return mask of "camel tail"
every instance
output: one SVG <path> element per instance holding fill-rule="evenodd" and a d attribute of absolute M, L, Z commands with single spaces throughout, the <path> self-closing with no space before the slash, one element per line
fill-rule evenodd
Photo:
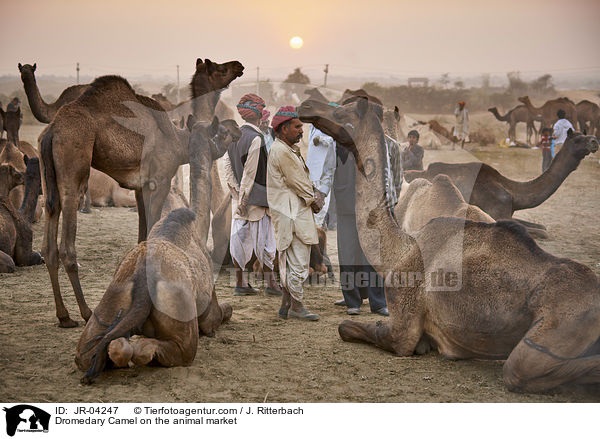
<path fill-rule="evenodd" d="M 56 175 L 53 157 L 53 145 L 52 147 L 53 134 L 52 129 L 48 129 L 44 134 L 41 140 L 41 156 L 43 164 L 44 174 L 43 176 L 46 188 L 46 208 L 49 214 L 52 215 L 58 211 L 60 202 L 57 183 L 56 179 Z"/>
<path fill-rule="evenodd" d="M 119 310 L 114 321 L 107 329 L 105 334 L 98 343 L 95 349 L 96 351 L 92 358 L 91 365 L 84 376 L 81 380 L 82 384 L 91 384 L 96 377 L 105 369 L 108 355 L 108 347 L 111 341 L 115 340 L 121 337 L 128 337 L 140 331 L 144 322 L 148 319 L 151 311 L 152 303 L 148 286 L 148 280 L 146 274 L 146 264 L 144 263 L 142 268 L 136 271 L 134 278 L 134 284 L 131 291 L 132 296 L 132 302 L 130 307 L 122 315 L 123 309 Z"/>

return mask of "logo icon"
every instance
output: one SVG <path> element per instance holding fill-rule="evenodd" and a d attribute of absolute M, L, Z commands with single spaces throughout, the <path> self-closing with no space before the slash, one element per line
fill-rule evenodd
<path fill-rule="evenodd" d="M 22 404 L 9 408 L 2 408 L 6 413 L 6 429 L 8 436 L 14 436 L 17 430 L 20 432 L 48 432 L 50 420 L 50 414 L 41 409 L 31 405 Z"/>

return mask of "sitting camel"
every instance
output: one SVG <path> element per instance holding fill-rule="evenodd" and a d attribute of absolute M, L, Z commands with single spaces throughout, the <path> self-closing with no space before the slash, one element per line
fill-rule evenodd
<path fill-rule="evenodd" d="M 88 182 L 89 191 L 91 200 L 91 205 L 99 207 L 113 206 L 116 207 L 136 207 L 136 201 L 134 191 L 122 188 L 116 181 L 107 175 L 91 167 Z"/>
<path fill-rule="evenodd" d="M 135 190 L 139 222 L 138 243 L 146 238 L 147 232 L 159 219 L 163 203 L 169 191 L 171 180 L 179 166 L 189 162 L 188 144 L 190 135 L 188 130 L 175 127 L 159 103 L 148 97 L 137 94 L 125 79 L 117 76 L 104 76 L 95 79 L 78 99 L 61 107 L 52 121 L 40 136 L 39 141 L 44 173 L 44 192 L 46 196 L 46 222 L 42 249 L 52 284 L 60 327 L 74 327 L 78 324 L 70 318 L 62 300 L 58 279 L 59 253 L 57 244 L 59 216 L 63 215 L 60 257 L 71 282 L 82 317 L 86 320 L 92 315 L 85 301 L 79 279 L 75 245 L 77 222 L 77 209 L 80 197 L 85 193 L 91 166 L 113 177 L 121 187 Z M 211 120 L 221 91 L 243 73 L 243 66 L 236 61 L 219 64 L 198 59 L 191 84 L 193 109 L 198 120 Z"/>
<path fill-rule="evenodd" d="M 40 171 L 38 158 L 25 158 L 26 168 L 25 175 L 18 173 L 11 165 L 0 165 L 0 186 L 3 190 L 0 194 L 0 273 L 15 272 L 15 266 L 29 266 L 43 263 L 43 259 L 39 253 L 32 251 L 33 234 L 32 229 L 32 219 L 35 213 L 38 197 L 41 187 Z M 25 196 L 22 204 L 18 210 L 14 209 L 6 195 L 7 189 L 17 184 L 23 184 L 23 177 L 25 184 Z"/>
<path fill-rule="evenodd" d="M 449 176 L 468 202 L 479 207 L 496 220 L 511 219 L 515 211 L 536 207 L 550 197 L 558 188 L 571 172 L 576 169 L 585 156 L 598 150 L 598 143 L 594 137 L 578 135 L 569 130 L 567 138 L 563 146 L 554 158 L 549 168 L 538 177 L 532 180 L 523 182 L 516 181 L 506 178 L 494 168 L 486 164 L 477 162 L 452 164 L 439 162 L 431 163 L 425 171 L 405 171 L 405 181 L 410 182 L 416 178 L 424 178 L 431 181 L 437 174 L 444 174 Z M 547 236 L 539 225 L 522 220 L 517 220 L 527 227 L 530 232 L 541 238 Z"/>
<path fill-rule="evenodd" d="M 386 296 L 390 314 L 389 323 L 364 323 L 347 320 L 340 324 L 339 333 L 344 341 L 367 342 L 400 356 L 408 356 L 432 346 L 448 359 L 486 358 L 491 359 L 507 359 L 503 368 L 504 383 L 511 391 L 542 392 L 564 383 L 591 383 L 600 381 L 600 280 L 588 267 L 571 260 L 556 257 L 544 252 L 518 223 L 505 221 L 489 224 L 448 217 L 433 219 L 418 232 L 410 235 L 400 228 L 386 207 L 384 138 L 376 107 L 362 99 L 355 104 L 332 110 L 313 106 L 310 110 L 297 109 L 301 120 L 312 123 L 353 152 L 359 169 L 356 180 L 356 215 L 361 245 L 369 261 L 386 278 Z M 579 135 L 574 142 L 597 142 L 594 138 Z"/>
<path fill-rule="evenodd" d="M 80 370 L 87 371 L 81 383 L 89 384 L 104 370 L 109 359 L 116 367 L 126 367 L 131 363 L 144 366 L 153 360 L 163 366 L 186 366 L 192 363 L 196 354 L 199 335 L 213 336 L 216 329 L 231 318 L 233 308 L 227 303 L 219 304 L 215 293 L 210 256 L 206 246 L 210 215 L 211 181 L 209 171 L 213 160 L 223 155 L 232 137 L 242 135 L 225 128 L 215 119 L 212 124 L 197 123 L 192 132 L 190 142 L 190 186 L 192 209 L 179 208 L 170 212 L 154 225 L 146 241 L 139 244 L 125 256 L 115 273 L 114 278 L 84 329 L 77 347 L 75 361 Z"/>

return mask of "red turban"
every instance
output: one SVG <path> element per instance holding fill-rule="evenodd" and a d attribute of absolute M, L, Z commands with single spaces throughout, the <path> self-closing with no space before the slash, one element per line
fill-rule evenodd
<path fill-rule="evenodd" d="M 296 111 L 296 107 L 292 106 L 282 106 L 277 112 L 273 118 L 272 117 L 271 125 L 274 130 L 277 130 L 278 126 L 283 123 L 289 120 L 294 119 L 299 117 Z"/>
<path fill-rule="evenodd" d="M 266 106 L 265 101 L 259 96 L 255 94 L 250 93 L 243 96 L 240 100 L 237 106 L 238 111 L 241 117 L 245 120 L 248 118 L 252 119 L 257 117 L 260 118 L 262 117 L 262 111 Z"/>

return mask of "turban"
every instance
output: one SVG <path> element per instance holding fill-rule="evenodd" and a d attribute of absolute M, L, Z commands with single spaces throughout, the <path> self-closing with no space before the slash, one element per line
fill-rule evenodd
<path fill-rule="evenodd" d="M 256 117 L 261 118 L 262 116 L 262 111 L 266 105 L 264 100 L 259 96 L 255 94 L 250 93 L 243 96 L 240 100 L 237 106 L 238 111 L 241 117 L 244 119 L 250 118 L 251 119 Z"/>
<path fill-rule="evenodd" d="M 296 107 L 292 106 L 284 106 L 280 108 L 272 119 L 271 124 L 272 128 L 275 130 L 283 123 L 289 120 L 294 119 L 299 117 L 296 111 Z"/>
<path fill-rule="evenodd" d="M 264 122 L 269 120 L 270 114 L 269 110 L 265 109 L 262 110 L 262 115 L 261 122 Z"/>
<path fill-rule="evenodd" d="M 460 101 L 459 100 L 458 105 L 462 105 L 462 106 L 466 105 L 465 101 Z"/>

